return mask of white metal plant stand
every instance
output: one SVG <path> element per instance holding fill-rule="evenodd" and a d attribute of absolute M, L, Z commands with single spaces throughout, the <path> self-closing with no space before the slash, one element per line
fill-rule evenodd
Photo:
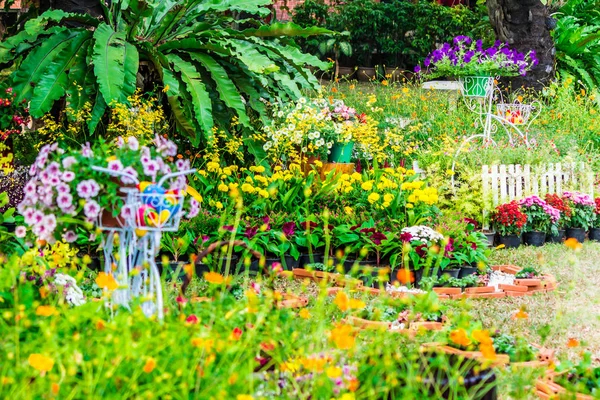
<path fill-rule="evenodd" d="M 465 138 L 454 155 L 451 171 L 455 171 L 457 158 L 463 150 L 470 142 L 481 139 L 483 147 L 498 145 L 494 139 L 501 130 L 506 134 L 510 145 L 516 145 L 515 138 L 520 139 L 528 148 L 531 144 L 528 135 L 529 129 L 532 123 L 539 115 L 541 111 L 541 103 L 536 100 L 530 104 L 512 103 L 505 103 L 501 91 L 494 83 L 494 77 L 488 77 L 486 81 L 478 84 L 483 87 L 479 88 L 484 95 L 474 95 L 465 89 L 470 83 L 471 76 L 460 79 L 460 88 L 463 100 L 468 109 L 479 116 L 477 126 L 482 130 L 478 133 Z M 452 186 L 454 189 L 454 176 L 452 176 Z"/>
<path fill-rule="evenodd" d="M 177 231 L 182 213 L 184 197 L 183 190 L 177 191 L 164 190 L 163 185 L 169 180 L 195 172 L 195 170 L 187 170 L 165 175 L 146 192 L 133 187 L 125 187 L 120 189 L 123 194 L 124 202 L 123 209 L 128 210 L 115 218 L 107 218 L 101 214 L 98 221 L 98 226 L 104 233 L 102 244 L 105 260 L 104 270 L 108 274 L 112 274 L 118 285 L 111 295 L 112 304 L 130 309 L 131 300 L 138 299 L 144 314 L 148 317 L 156 316 L 160 320 L 164 318 L 162 285 L 156 261 L 160 248 L 162 232 Z M 99 167 L 93 167 L 94 170 L 118 177 L 125 177 L 138 186 L 137 178 L 128 174 Z"/>

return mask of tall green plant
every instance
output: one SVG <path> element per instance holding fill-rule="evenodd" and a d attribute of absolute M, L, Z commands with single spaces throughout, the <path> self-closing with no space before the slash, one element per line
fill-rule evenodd
<path fill-rule="evenodd" d="M 600 0 L 585 1 L 577 0 L 571 0 L 560 9 L 556 28 L 553 32 L 556 48 L 557 71 L 562 75 L 571 75 L 578 79 L 589 89 L 600 86 Z"/>
<path fill-rule="evenodd" d="M 325 70 L 329 65 L 299 50 L 291 38 L 330 32 L 321 28 L 302 28 L 292 23 L 265 25 L 258 18 L 269 13 L 270 0 L 221 1 L 213 0 L 169 0 L 148 3 L 137 0 L 116 0 L 106 6 L 102 3 L 104 14 L 100 19 L 53 9 L 27 22 L 19 32 L 0 43 L 0 64 L 14 70 L 11 77 L 17 101 L 30 100 L 32 117 L 40 117 L 52 109 L 57 101 L 64 100 L 74 110 L 92 107 L 88 128 L 93 133 L 112 102 L 126 102 L 142 81 L 153 81 L 153 89 L 162 89 L 165 94 L 177 128 L 189 138 L 194 145 L 211 140 L 213 125 L 226 125 L 234 118 L 244 127 L 251 129 L 251 116 L 266 117 L 265 101 L 280 99 L 288 100 L 299 97 L 302 88 L 317 88 L 318 82 L 304 66 L 308 64 Z M 231 15 L 247 15 L 255 18 L 237 19 Z"/>

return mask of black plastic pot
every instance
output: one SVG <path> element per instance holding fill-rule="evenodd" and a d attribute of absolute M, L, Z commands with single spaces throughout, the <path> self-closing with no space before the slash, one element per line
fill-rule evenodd
<path fill-rule="evenodd" d="M 588 239 L 593 241 L 597 241 L 600 242 L 600 228 L 590 228 L 588 232 Z"/>
<path fill-rule="evenodd" d="M 560 243 L 564 242 L 565 238 L 565 230 L 558 230 L 558 235 L 554 235 L 548 234 L 546 238 L 546 242 L 549 243 Z"/>
<path fill-rule="evenodd" d="M 523 235 L 523 244 L 538 247 L 542 246 L 545 242 L 546 237 L 546 233 L 545 232 L 535 231 L 531 231 L 529 232 L 525 232 Z"/>
<path fill-rule="evenodd" d="M 453 278 L 458 278 L 461 271 L 461 268 L 451 268 L 449 269 L 445 269 L 440 271 L 439 274 L 440 276 L 447 275 L 448 275 Z"/>
<path fill-rule="evenodd" d="M 509 235 L 505 236 L 499 235 L 498 237 L 498 241 L 499 245 L 504 245 L 504 248 L 517 248 L 520 246 L 521 242 L 521 237 L 518 235 Z"/>
<path fill-rule="evenodd" d="M 480 364 L 473 360 L 467 359 L 457 355 L 447 355 L 447 362 L 430 362 L 424 369 L 422 384 L 427 387 L 431 397 L 447 399 L 464 398 L 482 400 L 497 400 L 497 386 L 495 373 L 490 369 L 482 370 Z M 465 393 L 458 392 L 459 388 L 456 384 L 456 377 L 448 375 L 445 365 L 452 365 L 454 370 L 458 369 L 461 373 L 463 380 L 460 390 L 464 389 Z M 445 357 L 441 355 L 434 355 L 431 357 Z"/>
<path fill-rule="evenodd" d="M 298 261 L 298 267 L 303 269 L 305 265 L 313 263 L 322 263 L 324 259 L 324 255 L 321 253 L 313 253 L 312 256 L 312 262 L 311 259 L 310 254 L 301 254 Z"/>
<path fill-rule="evenodd" d="M 483 231 L 482 233 L 485 235 L 488 241 L 488 247 L 493 247 L 495 242 L 496 232 L 490 231 Z"/>
<path fill-rule="evenodd" d="M 458 275 L 458 278 L 462 278 L 477 273 L 478 269 L 477 267 L 467 266 L 462 266 Z"/>
<path fill-rule="evenodd" d="M 299 267 L 299 259 L 297 260 L 292 257 L 293 256 L 287 255 L 284 258 L 284 264 L 282 264 L 283 268 L 290 271 L 294 269 Z"/>
<path fill-rule="evenodd" d="M 582 228 L 567 228 L 566 231 L 566 237 L 567 239 L 571 238 L 575 238 L 579 243 L 583 243 L 585 240 L 586 231 Z"/>

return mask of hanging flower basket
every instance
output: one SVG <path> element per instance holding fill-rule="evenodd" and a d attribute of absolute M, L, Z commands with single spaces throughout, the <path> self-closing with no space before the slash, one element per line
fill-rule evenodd
<path fill-rule="evenodd" d="M 470 97 L 486 97 L 490 95 L 493 89 L 494 78 L 489 76 L 467 76 L 459 78 L 461 85 L 461 91 L 463 96 Z"/>
<path fill-rule="evenodd" d="M 508 122 L 514 125 L 523 125 L 527 124 L 530 117 L 535 107 L 531 105 L 527 104 L 513 103 L 511 104 L 505 103 L 501 104 L 497 104 L 497 114 Z"/>
<path fill-rule="evenodd" d="M 183 202 L 183 196 L 180 190 L 165 190 L 157 186 L 158 187 L 148 189 L 136 195 L 135 218 L 135 225 L 138 229 L 152 231 L 177 231 L 180 221 Z"/>

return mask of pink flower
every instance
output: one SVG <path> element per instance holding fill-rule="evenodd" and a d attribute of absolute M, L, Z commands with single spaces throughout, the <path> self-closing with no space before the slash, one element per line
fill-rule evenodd
<path fill-rule="evenodd" d="M 23 191 L 26 197 L 33 196 L 36 194 L 36 180 L 34 179 L 32 179 L 24 186 Z"/>
<path fill-rule="evenodd" d="M 124 144 L 124 141 L 122 137 L 120 136 L 118 136 L 115 141 L 115 143 L 118 148 L 122 148 Z"/>
<path fill-rule="evenodd" d="M 123 170 L 123 165 L 120 160 L 112 160 L 108 162 L 108 166 L 107 167 L 109 170 L 118 172 L 122 170 Z"/>
<path fill-rule="evenodd" d="M 193 218 L 197 216 L 199 212 L 200 209 L 199 204 L 195 199 L 191 199 L 190 202 L 190 209 L 187 215 L 187 218 Z"/>
<path fill-rule="evenodd" d="M 56 217 L 53 213 L 48 215 L 44 216 L 43 220 L 42 218 L 41 224 L 47 227 L 49 231 L 52 231 L 56 228 L 57 224 Z"/>
<path fill-rule="evenodd" d="M 158 171 L 159 171 L 159 167 L 158 163 L 152 160 L 150 160 L 150 161 L 143 165 L 144 174 L 150 177 L 155 177 Z"/>
<path fill-rule="evenodd" d="M 17 226 L 15 230 L 15 236 L 18 238 L 24 238 L 26 235 L 26 228 L 23 226 Z"/>
<path fill-rule="evenodd" d="M 98 215 L 100 211 L 100 208 L 97 202 L 93 200 L 88 200 L 84 206 L 84 213 L 87 218 L 91 220 L 95 219 Z"/>
<path fill-rule="evenodd" d="M 139 142 L 136 137 L 131 136 L 127 138 L 127 143 L 130 149 L 134 151 L 137 151 L 139 148 Z"/>
<path fill-rule="evenodd" d="M 70 187 L 67 185 L 63 183 L 61 183 L 56 186 L 56 191 L 59 193 L 70 193 Z"/>
<path fill-rule="evenodd" d="M 76 233 L 70 230 L 66 232 L 62 235 L 62 237 L 66 243 L 72 243 L 76 241 L 77 237 Z"/>
<path fill-rule="evenodd" d="M 61 179 L 65 182 L 69 182 L 73 181 L 75 177 L 75 173 L 70 171 L 66 171 L 61 175 Z"/>
<path fill-rule="evenodd" d="M 94 180 L 90 179 L 91 180 L 86 180 L 82 181 L 78 184 L 76 189 L 79 197 L 86 199 L 97 196 L 100 188 L 98 184 Z"/>
<path fill-rule="evenodd" d="M 86 142 L 86 144 L 82 146 L 82 150 L 81 153 L 83 157 L 90 158 L 93 156 L 93 151 L 91 150 L 90 143 L 88 142 Z"/>
<path fill-rule="evenodd" d="M 199 318 L 194 314 L 190 314 L 186 319 L 186 323 L 194 325 L 199 323 Z"/>
<path fill-rule="evenodd" d="M 137 172 L 133 167 L 129 166 L 124 168 L 122 172 L 130 176 L 131 178 L 124 176 L 121 177 L 121 181 L 125 184 L 135 184 L 137 180 L 138 176 Z"/>
<path fill-rule="evenodd" d="M 65 157 L 62 161 L 63 168 L 68 169 L 70 169 L 73 165 L 77 163 L 77 162 L 76 158 L 72 156 L 67 156 L 69 157 Z"/>
<path fill-rule="evenodd" d="M 134 217 L 134 212 L 131 205 L 124 205 L 121 209 L 121 210 L 120 214 L 122 218 L 126 220 Z"/>
<path fill-rule="evenodd" d="M 72 201 L 73 199 L 71 194 L 67 193 L 62 193 L 57 196 L 57 204 L 60 209 L 64 211 L 65 209 L 69 209 L 72 205 Z"/>

